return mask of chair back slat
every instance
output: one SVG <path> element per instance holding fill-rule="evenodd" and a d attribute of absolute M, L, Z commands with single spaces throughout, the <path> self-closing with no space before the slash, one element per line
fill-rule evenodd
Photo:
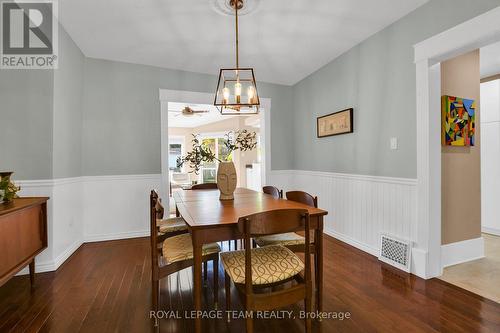
<path fill-rule="evenodd" d="M 316 208 L 318 207 L 318 201 L 317 197 L 313 196 L 310 194 L 306 192 L 300 191 L 288 191 L 290 192 L 286 192 L 286 196 L 287 200 L 289 200 L 302 203 Z"/>
<path fill-rule="evenodd" d="M 160 214 L 157 210 L 158 204 L 162 207 L 159 203 L 160 199 L 156 190 L 152 190 L 150 194 L 150 235 L 151 251 L 152 265 L 153 273 L 158 267 L 157 244 L 158 244 L 157 239 L 158 236 L 157 231 L 157 219 L 159 214 Z M 163 218 L 163 212 L 161 212 L 161 215 Z"/>
<path fill-rule="evenodd" d="M 239 231 L 243 234 L 248 234 L 249 237 L 290 232 L 304 230 L 305 216 L 308 215 L 308 211 L 304 209 L 278 209 L 254 214 L 239 218 L 238 225 Z"/>
<path fill-rule="evenodd" d="M 282 198 L 283 198 L 283 190 L 279 190 L 277 187 L 273 186 L 264 186 L 263 188 L 263 192 L 272 196 L 277 199 Z"/>
<path fill-rule="evenodd" d="M 203 183 L 201 184 L 196 184 L 191 187 L 191 190 L 195 190 L 212 189 L 218 189 L 217 184 L 215 183 Z"/>

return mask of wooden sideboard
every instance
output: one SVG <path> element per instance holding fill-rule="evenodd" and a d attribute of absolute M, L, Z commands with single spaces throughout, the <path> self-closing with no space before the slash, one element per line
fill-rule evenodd
<path fill-rule="evenodd" d="M 35 256 L 47 247 L 47 203 L 48 197 L 28 197 L 15 199 L 12 202 L 0 204 L 0 287 L 13 276 L 29 264 L 30 277 L 31 285 L 34 286 L 35 262 Z"/>

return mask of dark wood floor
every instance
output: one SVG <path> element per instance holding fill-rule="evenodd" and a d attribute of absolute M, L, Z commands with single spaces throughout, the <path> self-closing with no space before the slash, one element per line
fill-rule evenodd
<path fill-rule="evenodd" d="M 150 294 L 149 252 L 147 239 L 127 240 L 85 244 L 56 272 L 37 275 L 37 287 L 30 293 L 28 277 L 16 277 L 0 288 L 0 332 L 78 332 L 147 332 L 152 330 L 149 316 Z M 380 264 L 376 258 L 326 236 L 325 245 L 325 296 L 324 303 L 325 311 L 350 312 L 352 318 L 343 320 L 327 320 L 313 325 L 316 332 L 430 332 L 434 331 L 453 332 L 500 332 L 500 305 L 436 279 L 426 281 L 397 271 Z M 162 284 L 162 309 L 192 310 L 192 281 L 191 270 L 187 269 L 164 280 Z M 256 332 L 304 332 L 303 320 L 272 320 L 256 320 Z M 229 325 L 222 320 L 204 320 L 203 325 L 205 332 L 243 332 L 244 320 L 233 320 Z M 161 324 L 161 332 L 189 332 L 193 330 L 192 320 L 163 320 Z M 205 293 L 204 303 L 208 310 L 214 305 L 210 288 L 213 275 L 209 274 L 209 283 Z M 219 307 L 224 308 L 223 278 L 220 279 Z M 289 308 L 298 312 L 302 305 Z M 239 302 L 234 302 L 234 308 L 241 309 Z"/>

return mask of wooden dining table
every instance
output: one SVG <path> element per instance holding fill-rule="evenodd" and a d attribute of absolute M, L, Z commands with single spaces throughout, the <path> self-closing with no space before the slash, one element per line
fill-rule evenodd
<path fill-rule="evenodd" d="M 323 275 L 323 217 L 329 212 L 300 203 L 283 199 L 278 199 L 266 194 L 243 188 L 236 188 L 234 195 L 234 200 L 219 200 L 219 190 L 190 190 L 176 191 L 173 195 L 176 205 L 177 214 L 183 217 L 187 224 L 192 237 L 194 269 L 193 285 L 194 311 L 202 311 L 202 245 L 208 243 L 239 239 L 243 238 L 238 229 L 237 224 L 240 217 L 265 211 L 280 209 L 308 209 L 310 216 L 310 228 L 314 230 L 314 238 L 317 260 L 317 267 L 315 267 L 315 300 L 317 311 L 322 311 Z M 195 320 L 195 332 L 201 332 L 201 319 L 198 315 Z"/>

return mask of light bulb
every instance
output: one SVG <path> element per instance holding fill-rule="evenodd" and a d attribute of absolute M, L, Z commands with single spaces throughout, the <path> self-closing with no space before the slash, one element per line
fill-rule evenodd
<path fill-rule="evenodd" d="M 237 96 L 241 96 L 241 94 L 242 86 L 240 82 L 236 82 L 238 83 L 235 83 L 235 95 Z"/>
<path fill-rule="evenodd" d="M 240 102 L 242 86 L 240 82 L 236 82 L 235 85 L 235 89 L 236 103 L 239 104 Z"/>
<path fill-rule="evenodd" d="M 223 94 L 224 104 L 227 104 L 229 99 L 230 93 L 230 92 L 229 88 L 225 87 L 223 89 Z"/>
<path fill-rule="evenodd" d="M 253 101 L 255 94 L 255 89 L 253 85 L 252 85 L 250 86 L 249 86 L 247 90 L 248 100 L 248 104 L 252 104 L 253 102 Z"/>

